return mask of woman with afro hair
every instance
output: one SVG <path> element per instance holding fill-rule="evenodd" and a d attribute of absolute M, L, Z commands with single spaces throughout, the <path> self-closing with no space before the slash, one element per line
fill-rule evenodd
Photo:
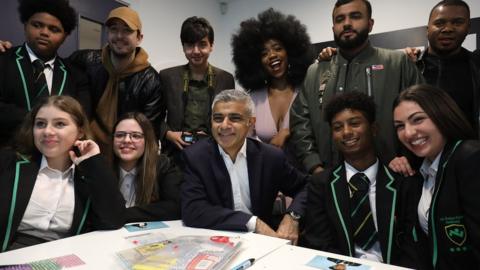
<path fill-rule="evenodd" d="M 232 36 L 233 61 L 236 67 L 235 75 L 241 85 L 250 92 L 251 96 L 254 101 L 257 119 L 254 128 L 252 136 L 278 147 L 285 149 L 289 157 L 293 156 L 285 145 L 290 133 L 289 128 L 289 113 L 290 107 L 298 92 L 297 88 L 302 82 L 308 67 L 313 61 L 310 39 L 305 26 L 292 15 L 285 15 L 271 8 L 259 14 L 257 18 L 252 18 L 241 22 L 239 31 Z"/>

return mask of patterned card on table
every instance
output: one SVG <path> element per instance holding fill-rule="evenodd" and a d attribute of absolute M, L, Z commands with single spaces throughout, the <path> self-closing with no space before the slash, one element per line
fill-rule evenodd
<path fill-rule="evenodd" d="M 85 264 L 77 255 L 72 254 L 59 257 L 36 261 L 25 264 L 12 265 L 8 265 L 0 266 L 0 270 L 60 270 L 65 268 L 69 268 Z"/>

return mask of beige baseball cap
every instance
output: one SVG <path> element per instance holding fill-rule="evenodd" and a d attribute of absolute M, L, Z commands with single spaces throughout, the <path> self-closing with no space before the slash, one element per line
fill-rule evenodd
<path fill-rule="evenodd" d="M 109 14 L 107 20 L 106 19 L 105 25 L 109 26 L 109 21 L 114 18 L 117 18 L 123 21 L 133 30 L 139 30 L 141 33 L 142 24 L 137 12 L 132 9 L 128 7 L 118 7 L 120 8 L 113 9 Z"/>

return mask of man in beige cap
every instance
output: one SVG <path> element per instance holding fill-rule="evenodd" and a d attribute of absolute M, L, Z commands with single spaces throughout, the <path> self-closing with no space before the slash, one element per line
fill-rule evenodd
<path fill-rule="evenodd" d="M 93 113 L 92 129 L 97 140 L 103 149 L 102 153 L 110 153 L 111 137 L 113 127 L 118 117 L 127 112 L 137 111 L 143 113 L 151 120 L 155 127 L 160 127 L 159 122 L 163 119 L 160 115 L 161 111 L 161 94 L 158 74 L 147 60 L 149 55 L 139 46 L 143 38 L 141 21 L 137 13 L 129 7 L 120 7 L 111 11 L 105 23 L 108 43 L 102 50 L 81 50 L 74 53 L 70 56 L 71 60 L 83 67 L 86 71 L 90 80 L 92 93 Z"/>

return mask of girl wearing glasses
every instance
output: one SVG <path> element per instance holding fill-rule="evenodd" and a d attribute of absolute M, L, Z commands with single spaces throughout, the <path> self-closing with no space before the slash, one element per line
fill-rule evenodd
<path fill-rule="evenodd" d="M 480 143 L 474 139 L 476 135 L 463 113 L 445 91 L 428 85 L 415 85 L 402 92 L 396 100 L 394 106 L 394 123 L 397 135 L 404 147 L 424 161 L 416 171 L 421 180 L 416 184 L 416 193 L 406 199 L 407 204 L 412 202 L 411 211 L 415 225 L 412 233 L 414 244 L 410 249 L 422 262 L 418 269 L 468 269 L 480 264 L 480 197 L 477 193 L 480 189 Z"/>
<path fill-rule="evenodd" d="M 40 101 L 26 117 L 16 137 L 16 149 L 5 149 L 0 152 L 0 252 L 58 239 L 78 234 L 90 229 L 116 229 L 123 225 L 122 214 L 122 196 L 115 187 L 115 176 L 104 169 L 106 165 L 101 156 L 98 145 L 92 141 L 87 118 L 80 104 L 73 98 L 66 96 L 52 96 Z"/>
<path fill-rule="evenodd" d="M 114 163 L 118 177 L 120 190 L 125 200 L 126 214 L 126 223 L 131 222 L 158 220 L 172 220 L 180 218 L 179 188 L 182 176 L 178 169 L 175 166 L 166 156 L 158 154 L 159 149 L 153 128 L 149 120 L 142 113 L 134 112 L 126 114 L 120 118 L 114 127 L 113 141 Z"/>

